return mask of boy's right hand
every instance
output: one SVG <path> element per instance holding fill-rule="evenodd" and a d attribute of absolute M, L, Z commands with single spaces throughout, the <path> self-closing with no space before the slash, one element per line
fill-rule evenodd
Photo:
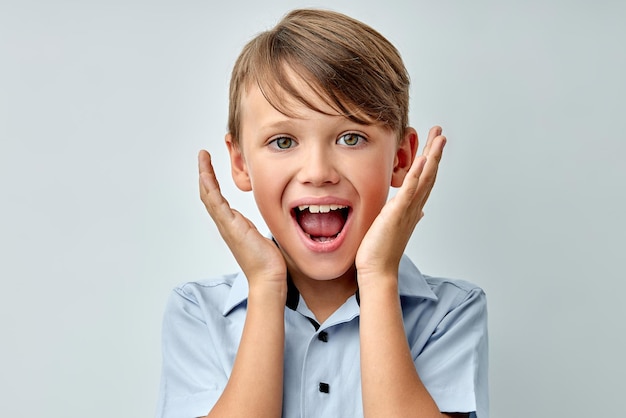
<path fill-rule="evenodd" d="M 272 240 L 262 236 L 252 222 L 236 210 L 231 208 L 228 202 L 221 193 L 218 181 L 211 163 L 211 155 L 203 149 L 198 156 L 200 197 L 221 235 L 248 279 L 250 288 L 260 285 L 273 285 L 280 291 L 286 295 L 286 265 L 282 253 Z"/>

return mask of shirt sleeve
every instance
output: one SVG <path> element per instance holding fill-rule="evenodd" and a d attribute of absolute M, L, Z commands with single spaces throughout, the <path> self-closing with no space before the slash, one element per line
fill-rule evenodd
<path fill-rule="evenodd" d="M 216 349 L 220 342 L 215 340 L 205 321 L 201 307 L 193 292 L 189 293 L 182 288 L 178 288 L 170 296 L 164 314 L 162 334 L 162 372 L 156 418 L 175 418 L 206 416 L 219 398 L 228 379 L 227 375 L 217 353 L 225 351 Z"/>
<path fill-rule="evenodd" d="M 486 298 L 483 291 L 478 287 L 465 288 L 448 283 L 444 285 L 457 289 L 453 292 L 439 296 L 439 304 L 450 307 L 445 309 L 440 320 L 423 349 L 415 361 L 417 370 L 424 384 L 442 412 L 470 412 L 470 416 L 476 418 L 488 418 L 489 401 L 488 396 L 488 347 Z"/>

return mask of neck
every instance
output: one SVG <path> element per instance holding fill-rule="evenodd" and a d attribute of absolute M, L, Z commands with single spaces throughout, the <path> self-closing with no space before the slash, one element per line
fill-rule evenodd
<path fill-rule="evenodd" d="M 354 266 L 343 275 L 335 279 L 329 280 L 316 280 L 296 275 L 292 275 L 292 279 L 294 284 L 305 301 L 308 307 L 314 314 L 318 322 L 322 323 L 329 317 L 350 297 L 355 294 L 357 287 L 356 276 Z"/>

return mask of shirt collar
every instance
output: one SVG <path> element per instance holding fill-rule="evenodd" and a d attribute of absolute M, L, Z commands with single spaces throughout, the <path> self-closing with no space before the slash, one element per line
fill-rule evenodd
<path fill-rule="evenodd" d="M 400 261 L 398 282 L 399 292 L 400 296 L 426 299 L 437 300 L 437 297 L 431 289 L 425 278 L 418 269 L 405 254 Z M 236 307 L 247 300 L 248 292 L 248 282 L 243 272 L 240 271 L 235 277 L 222 313 L 225 317 Z M 297 289 L 293 284 L 291 280 L 288 280 L 288 291 L 286 304 L 290 309 L 295 310 L 299 301 L 299 293 Z"/>
<path fill-rule="evenodd" d="M 408 256 L 403 255 L 400 262 L 399 269 L 399 276 L 398 280 L 399 292 L 401 296 L 434 300 L 438 299 L 423 275 L 409 258 Z"/>
<path fill-rule="evenodd" d="M 239 271 L 233 280 L 232 286 L 225 303 L 222 313 L 225 316 L 229 314 L 233 309 L 247 300 L 248 294 L 248 282 L 245 274 L 241 271 Z M 286 302 L 286 306 L 295 311 L 299 302 L 300 295 L 298 290 L 293 283 L 289 276 L 287 279 L 288 286 L 288 290 Z"/>
<path fill-rule="evenodd" d="M 247 300 L 248 292 L 248 283 L 247 279 L 245 275 L 242 271 L 239 271 L 233 280 L 232 286 L 225 303 L 224 308 L 222 312 L 224 316 L 228 315 L 233 309 L 242 303 Z"/>

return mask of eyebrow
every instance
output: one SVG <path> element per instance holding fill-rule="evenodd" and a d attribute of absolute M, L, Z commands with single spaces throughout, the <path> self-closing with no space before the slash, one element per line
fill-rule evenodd
<path fill-rule="evenodd" d="M 274 129 L 275 129 L 287 127 L 292 127 L 298 124 L 294 119 L 296 118 L 293 118 L 286 117 L 283 119 L 277 119 L 273 120 L 268 123 L 262 124 L 261 128 Z"/>
<path fill-rule="evenodd" d="M 298 123 L 291 118 L 286 117 L 283 119 L 276 119 L 272 120 L 268 123 L 260 123 L 258 129 L 259 133 L 263 135 L 267 135 L 277 133 L 281 131 L 284 133 L 297 129 Z"/>
<path fill-rule="evenodd" d="M 262 125 L 262 128 L 273 129 L 291 128 L 296 126 L 303 121 L 307 121 L 307 119 L 300 118 L 296 117 L 290 117 L 285 115 L 282 118 L 273 120 L 266 124 Z M 343 115 L 325 115 L 335 118 L 337 122 L 333 124 L 337 127 L 346 124 L 360 126 L 364 127 L 367 126 L 372 126 L 372 124 L 361 124 L 357 122 L 351 120 Z"/>

